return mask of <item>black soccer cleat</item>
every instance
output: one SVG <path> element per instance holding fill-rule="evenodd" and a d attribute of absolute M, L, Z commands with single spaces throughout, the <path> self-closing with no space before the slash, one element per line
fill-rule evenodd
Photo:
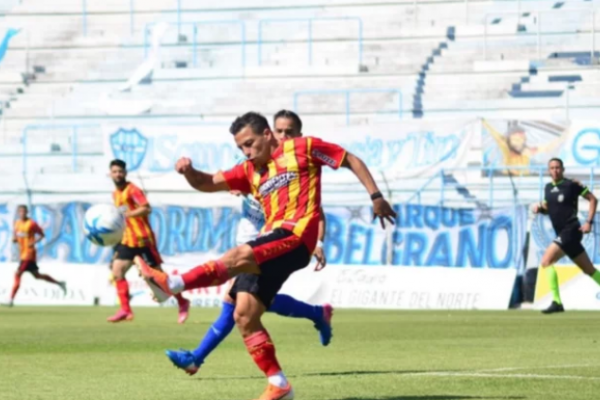
<path fill-rule="evenodd" d="M 564 312 L 565 310 L 562 304 L 558 304 L 557 302 L 553 301 L 550 306 L 546 309 L 541 312 L 544 314 L 550 314 Z"/>

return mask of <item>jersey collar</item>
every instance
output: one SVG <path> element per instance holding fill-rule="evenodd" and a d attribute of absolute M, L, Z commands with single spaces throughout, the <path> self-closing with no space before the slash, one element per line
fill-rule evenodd
<path fill-rule="evenodd" d="M 129 185 L 131 183 L 128 181 L 127 180 L 125 184 L 122 188 L 116 187 L 116 191 L 121 192 L 125 191 Z"/>

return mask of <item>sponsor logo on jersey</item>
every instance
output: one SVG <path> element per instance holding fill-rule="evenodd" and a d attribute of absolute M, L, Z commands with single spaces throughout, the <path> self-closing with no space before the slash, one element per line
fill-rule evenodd
<path fill-rule="evenodd" d="M 298 174 L 295 172 L 285 172 L 287 173 L 280 174 L 268 180 L 260 186 L 258 190 L 261 196 L 264 197 L 272 192 L 281 188 L 288 185 L 291 181 L 298 178 Z"/>
<path fill-rule="evenodd" d="M 336 165 L 336 161 L 332 158 L 324 154 L 317 150 L 312 150 L 312 155 L 313 157 L 318 159 L 328 166 L 335 167 Z"/>

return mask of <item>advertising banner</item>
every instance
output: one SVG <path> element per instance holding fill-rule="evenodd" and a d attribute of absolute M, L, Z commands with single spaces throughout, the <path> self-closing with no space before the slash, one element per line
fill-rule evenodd
<path fill-rule="evenodd" d="M 571 171 L 585 178 L 589 176 L 589 167 L 600 167 L 600 123 L 596 122 L 575 120 L 561 123 L 545 121 L 523 120 L 491 120 L 481 119 L 483 167 L 496 167 L 491 173 L 498 175 L 538 175 L 540 168 L 545 169 L 549 159 L 553 157 L 560 157 L 566 166 L 575 167 L 575 171 Z"/>
<path fill-rule="evenodd" d="M 329 303 L 338 308 L 484 310 L 507 309 L 517 271 L 513 269 L 498 270 L 469 268 L 453 269 L 442 267 L 421 268 L 411 267 L 330 265 L 320 272 L 314 272 L 314 263 L 304 269 L 295 273 L 282 288 L 282 292 L 312 304 Z M 67 282 L 67 294 L 57 286 L 41 280 L 36 280 L 29 274 L 25 273 L 14 305 L 87 305 L 118 306 L 116 291 L 107 268 L 99 265 L 78 265 L 59 263 L 44 263 L 40 271 Z M 132 307 L 147 306 L 156 307 L 160 305 L 152 299 L 151 291 L 134 268 L 127 273 Z M 219 307 L 228 288 L 226 284 L 220 286 L 184 292 L 184 297 L 192 301 L 193 307 Z M 14 265 L 0 264 L 0 301 L 4 302 L 8 300 L 13 281 Z M 165 271 L 175 274 L 187 271 L 191 266 L 180 269 L 166 265 Z M 173 298 L 159 306 L 177 306 Z M 565 289 L 565 299 L 570 299 L 569 291 Z"/>
<path fill-rule="evenodd" d="M 537 215 L 532 217 L 530 232 L 529 250 L 527 262 L 527 267 L 535 267 L 539 265 L 542 257 L 546 249 L 557 236 L 552 227 L 549 217 L 544 215 Z M 600 215 L 596 214 L 591 232 L 583 236 L 582 244 L 594 264 L 600 264 Z M 588 211 L 582 211 L 580 206 L 579 218 L 582 222 L 588 220 Z M 572 261 L 564 257 L 556 263 L 558 264 L 571 265 Z"/>
<path fill-rule="evenodd" d="M 373 221 L 371 208 L 361 206 L 325 207 L 327 226 L 324 249 L 330 264 L 363 265 L 378 265 L 387 264 L 421 267 L 440 266 L 456 268 L 468 267 L 481 268 L 521 268 L 523 261 L 523 252 L 527 217 L 525 207 L 492 210 L 404 204 L 395 206 L 398 216 L 395 225 L 383 230 L 378 221 Z M 150 220 L 157 239 L 158 249 L 167 265 L 178 267 L 192 265 L 217 256 L 234 247 L 237 228 L 241 215 L 238 208 L 224 207 L 194 207 L 154 204 Z M 83 234 L 83 216 L 90 203 L 70 202 L 64 203 L 33 205 L 30 215 L 45 231 L 46 239 L 37 245 L 39 262 L 60 261 L 68 263 L 99 264 L 107 265 L 112 255 L 112 249 L 94 246 Z M 18 261 L 18 251 L 11 241 L 15 207 L 0 204 L 0 255 L 3 261 Z"/>
<path fill-rule="evenodd" d="M 457 268 L 467 267 L 482 268 L 522 268 L 523 261 L 527 216 L 527 212 L 524 206 L 513 208 L 494 210 L 488 210 L 469 208 L 450 208 L 438 206 L 427 206 L 415 204 L 405 204 L 394 206 L 398 215 L 395 226 L 382 231 L 378 221 L 373 221 L 370 207 L 327 207 L 326 253 L 330 262 L 335 264 L 358 265 L 381 265 L 389 258 L 392 265 L 423 267 L 439 266 Z"/>
<path fill-rule="evenodd" d="M 318 272 L 307 268 L 294 274 L 284 286 L 283 292 L 313 304 L 329 303 L 338 308 L 394 309 L 467 310 L 502 310 L 508 308 L 516 274 L 514 269 L 501 270 L 468 268 L 460 269 L 452 269 L 441 267 L 422 268 L 401 266 L 397 267 L 384 267 L 335 265 Z"/>
<path fill-rule="evenodd" d="M 65 305 L 88 306 L 94 305 L 95 298 L 99 295 L 101 287 L 98 282 L 106 278 L 108 270 L 98 265 L 80 265 L 52 262 L 40 264 L 40 272 L 49 275 L 59 281 L 65 281 L 67 285 L 66 293 L 57 285 L 41 280 L 35 280 L 29 272 L 22 275 L 20 288 L 15 301 L 15 305 Z M 0 302 L 5 302 L 9 300 L 14 280 L 14 274 L 17 268 L 16 263 L 0 263 Z"/>
<path fill-rule="evenodd" d="M 474 120 L 456 120 L 452 121 L 410 122 L 372 126 L 351 127 L 347 126 L 325 127 L 319 132 L 305 132 L 305 134 L 336 143 L 360 157 L 375 172 L 385 172 L 388 178 L 430 177 L 443 168 L 456 168 L 467 166 L 467 154 L 471 148 L 475 137 L 479 134 L 479 122 Z M 129 170 L 150 174 L 172 173 L 176 160 L 183 156 L 190 157 L 197 169 L 210 172 L 231 168 L 241 155 L 226 125 L 134 125 L 130 126 L 104 125 L 105 144 L 104 151 L 106 159 L 120 158 L 127 162 Z M 338 172 L 342 177 L 351 175 L 349 171 Z"/>
<path fill-rule="evenodd" d="M 559 287 L 562 302 L 567 310 L 600 310 L 600 287 L 588 276 L 573 264 L 564 264 L 555 267 L 559 278 Z M 548 280 L 543 269 L 538 272 L 534 302 L 534 308 L 539 309 L 544 309 L 548 307 L 552 301 L 552 295 L 550 291 Z"/>

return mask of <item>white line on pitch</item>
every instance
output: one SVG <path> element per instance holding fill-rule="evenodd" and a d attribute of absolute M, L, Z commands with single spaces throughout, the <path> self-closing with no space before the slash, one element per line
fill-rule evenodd
<path fill-rule="evenodd" d="M 569 365 L 562 365 L 540 366 L 518 367 L 510 367 L 490 369 L 478 369 L 473 372 L 479 373 L 482 372 L 500 372 L 509 371 L 528 370 L 551 369 L 559 369 L 566 368 L 564 369 L 575 368 L 598 367 L 598 364 L 573 364 Z"/>
<path fill-rule="evenodd" d="M 479 373 L 471 373 L 467 372 L 463 373 L 459 372 L 425 372 L 421 373 L 404 374 L 401 376 L 421 376 L 458 377 L 488 378 L 502 378 L 525 379 L 557 379 L 580 380 L 587 380 L 600 381 L 600 377 L 593 377 L 570 375 L 551 375 L 529 374 L 501 374 Z"/>

